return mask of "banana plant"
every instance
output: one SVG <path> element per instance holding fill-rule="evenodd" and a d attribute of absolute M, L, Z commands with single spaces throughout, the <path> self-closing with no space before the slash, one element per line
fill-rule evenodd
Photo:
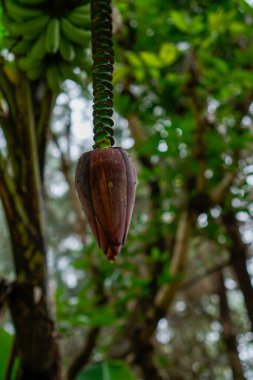
<path fill-rule="evenodd" d="M 15 266 L 15 280 L 8 285 L 8 294 L 7 301 L 16 333 L 16 355 L 20 358 L 17 376 L 19 380 L 36 379 L 54 380 L 61 378 L 61 365 L 58 340 L 48 287 L 47 255 L 44 218 L 43 185 L 47 139 L 53 107 L 57 93 L 61 91 L 63 80 L 69 78 L 73 79 L 73 70 L 77 67 L 82 67 L 82 61 L 86 62 L 85 50 L 90 44 L 90 33 L 87 18 L 89 14 L 89 6 L 86 0 L 60 10 L 55 8 L 56 3 L 45 0 L 0 0 L 1 16 L 0 25 L 5 28 L 0 60 L 0 102 L 1 116 L 0 125 L 5 146 L 0 153 L 0 176 L 1 180 L 0 195 L 10 233 L 12 244 L 13 261 Z M 85 13 L 86 24 L 80 26 L 80 19 L 75 16 Z M 75 30 L 75 42 L 72 35 Z M 62 46 L 67 41 L 66 46 Z"/>
<path fill-rule="evenodd" d="M 29 80 L 34 81 L 45 76 L 49 86 L 55 93 L 59 93 L 62 89 L 62 84 L 65 79 L 72 79 L 80 83 L 79 76 L 73 72 L 76 67 L 87 68 L 87 50 L 90 44 L 90 6 L 89 2 L 85 0 L 79 5 L 71 5 L 62 9 L 56 9 L 57 1 L 51 6 L 47 0 L 24 1 L 20 0 L 17 1 L 9 0 L 3 2 L 4 13 L 0 17 L 0 24 L 4 26 L 6 32 L 4 40 L 5 45 L 16 57 L 19 68 L 24 71 Z"/>
<path fill-rule="evenodd" d="M 84 211 L 86 215 L 95 238 L 99 246 L 104 252 L 108 260 L 114 261 L 125 241 L 129 226 L 134 205 L 136 180 L 136 172 L 130 157 L 122 148 L 114 147 L 113 130 L 113 122 L 112 118 L 113 112 L 112 78 L 113 66 L 112 27 L 111 9 L 110 0 L 91 0 L 91 9 L 92 48 L 93 66 L 93 86 L 94 104 L 93 108 L 94 140 L 94 150 L 83 154 L 79 159 L 76 170 L 76 188 Z"/>

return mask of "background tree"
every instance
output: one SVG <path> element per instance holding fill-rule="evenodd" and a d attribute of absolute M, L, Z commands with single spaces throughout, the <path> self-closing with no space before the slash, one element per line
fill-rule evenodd
<path fill-rule="evenodd" d="M 81 1 L 37 2 L 5 0 L 2 4 L 2 18 L 6 33 L 2 42 L 0 73 L 1 177 L 0 194 L 9 230 L 12 258 L 6 244 L 9 236 L 4 231 L 1 237 L 2 275 L 0 303 L 8 305 L 16 334 L 16 354 L 20 359 L 19 378 L 56 379 L 65 376 L 69 379 L 89 377 L 82 369 L 89 364 L 119 359 L 130 365 L 138 379 L 208 379 L 219 378 L 250 379 L 252 375 L 252 328 L 253 324 L 252 297 L 252 185 L 253 181 L 252 142 L 252 27 L 253 7 L 245 0 L 176 2 L 156 0 L 114 1 L 114 41 L 116 57 L 114 80 L 116 143 L 131 151 L 136 163 L 139 180 L 135 210 L 127 244 L 114 266 L 106 262 L 93 240 L 77 200 L 73 183 L 73 173 L 77 158 L 83 150 L 90 150 L 91 142 L 77 139 L 77 133 L 90 119 L 90 99 L 91 65 L 90 61 L 88 3 Z M 12 260 L 15 267 L 8 277 L 5 273 Z M 9 325 L 8 314 L 3 322 L 6 329 Z M 44 220 L 44 205 L 46 205 L 46 230 Z M 62 362 L 59 356 L 59 344 L 62 352 Z M 101 367 L 95 367 L 90 371 L 99 371 Z"/>

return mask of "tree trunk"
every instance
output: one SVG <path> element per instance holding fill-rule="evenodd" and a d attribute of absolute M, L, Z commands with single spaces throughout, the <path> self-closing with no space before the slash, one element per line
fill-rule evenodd
<path fill-rule="evenodd" d="M 43 248 L 38 241 L 33 245 L 30 240 L 26 249 L 23 245 L 22 237 L 18 236 L 14 243 L 18 249 L 20 256 L 29 258 L 27 262 L 24 261 L 24 270 L 18 272 L 18 277 L 12 287 L 10 294 L 10 309 L 16 332 L 17 347 L 20 360 L 19 380 L 39 379 L 48 380 L 53 380 L 60 379 L 59 370 L 59 353 L 57 339 L 50 309 L 48 292 L 46 286 L 46 279 L 44 262 L 45 252 Z"/>
<path fill-rule="evenodd" d="M 13 103 L 13 113 L 10 109 L 6 119 L 8 120 L 7 127 L 3 129 L 7 141 L 9 161 L 8 165 L 0 155 L 0 171 L 1 179 L 0 194 L 5 211 L 6 217 L 10 232 L 16 275 L 16 279 L 10 289 L 9 298 L 9 305 L 16 333 L 17 352 L 20 362 L 20 366 L 17 377 L 18 380 L 60 380 L 61 376 L 60 358 L 57 337 L 51 312 L 46 263 L 46 252 L 43 219 L 44 212 L 43 207 L 40 163 L 44 160 L 44 154 L 39 162 L 39 144 L 45 148 L 45 141 L 38 141 L 37 131 L 34 124 L 34 113 L 29 84 L 20 73 L 17 85 L 12 90 L 16 94 Z M 47 116 L 45 122 L 45 127 L 49 126 Z M 50 108 L 46 112 L 50 114 Z"/>
<path fill-rule="evenodd" d="M 236 336 L 234 332 L 228 303 L 226 291 L 224 283 L 224 279 L 222 271 L 220 271 L 219 285 L 218 290 L 218 294 L 220 302 L 220 315 L 221 321 L 223 328 L 223 337 L 233 375 L 233 380 L 245 380 L 241 363 L 239 357 L 238 353 L 237 346 Z"/>
<path fill-rule="evenodd" d="M 223 217 L 223 222 L 231 242 L 229 249 L 231 264 L 236 275 L 239 286 L 243 294 L 245 304 L 248 314 L 249 319 L 251 324 L 251 329 L 253 332 L 253 288 L 251 283 L 251 279 L 247 269 L 247 247 L 242 240 L 241 235 L 239 229 L 239 224 L 235 216 L 233 211 L 231 211 L 226 213 Z"/>

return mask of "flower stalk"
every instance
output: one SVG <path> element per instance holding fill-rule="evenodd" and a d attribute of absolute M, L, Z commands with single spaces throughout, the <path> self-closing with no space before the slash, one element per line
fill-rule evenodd
<path fill-rule="evenodd" d="M 110 0 L 91 0 L 92 49 L 93 63 L 93 92 L 94 102 L 93 106 L 94 142 L 94 150 L 83 154 L 77 164 L 75 182 L 78 195 L 93 234 L 99 246 L 104 252 L 108 260 L 113 261 L 119 253 L 125 241 L 129 227 L 135 200 L 136 172 L 130 157 L 124 150 L 118 147 L 114 148 L 113 129 L 113 104 L 112 83 L 113 63 L 112 24 Z"/>
<path fill-rule="evenodd" d="M 94 102 L 93 106 L 94 142 L 94 148 L 106 148 L 114 145 L 113 132 L 113 122 L 112 118 L 113 112 L 113 92 L 112 80 L 114 57 L 112 38 L 112 15 L 110 0 L 91 0 L 91 17 L 92 39 L 92 49 L 93 67 L 92 71 L 93 75 L 93 94 Z"/>

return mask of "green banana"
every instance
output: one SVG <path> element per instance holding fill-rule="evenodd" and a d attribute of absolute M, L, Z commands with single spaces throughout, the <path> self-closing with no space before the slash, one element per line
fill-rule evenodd
<path fill-rule="evenodd" d="M 85 70 L 87 70 L 88 67 L 91 66 L 91 63 L 87 55 L 87 49 L 86 49 L 82 47 L 77 47 L 75 50 L 76 55 L 75 62 L 77 62 L 78 66 L 84 69 Z"/>
<path fill-rule="evenodd" d="M 87 31 L 77 27 L 72 24 L 68 19 L 62 17 L 61 22 L 61 29 L 65 37 L 69 40 L 78 44 L 82 46 L 87 46 L 90 41 L 90 37 L 91 37 L 90 31 Z"/>
<path fill-rule="evenodd" d="M 18 65 L 23 71 L 27 71 L 31 70 L 35 67 L 40 63 L 38 60 L 34 60 L 31 56 L 26 56 L 18 59 Z"/>
<path fill-rule="evenodd" d="M 34 44 L 31 50 L 29 55 L 34 59 L 36 60 L 40 60 L 45 56 L 46 52 L 46 33 L 43 31 L 40 36 Z"/>
<path fill-rule="evenodd" d="M 73 66 L 70 65 L 61 61 L 58 66 L 61 74 L 65 81 L 65 79 L 71 79 L 73 72 Z"/>
<path fill-rule="evenodd" d="M 46 73 L 47 82 L 50 89 L 57 93 L 61 92 L 62 88 L 63 78 L 62 78 L 57 66 L 54 64 L 50 64 L 52 65 L 48 66 Z"/>
<path fill-rule="evenodd" d="M 7 19 L 5 19 L 5 25 L 9 32 L 14 35 L 17 36 L 31 36 L 32 38 L 36 37 L 47 24 L 49 20 L 49 16 L 47 15 L 41 15 L 39 16 L 29 20 L 22 22 L 11 22 Z"/>
<path fill-rule="evenodd" d="M 23 39 L 21 40 L 12 46 L 11 51 L 15 54 L 19 55 L 20 54 L 24 54 L 29 52 L 31 48 L 32 45 L 32 41 L 30 40 L 25 40 Z"/>
<path fill-rule="evenodd" d="M 13 51 L 13 47 L 17 44 L 17 40 L 16 39 L 9 36 L 3 36 L 3 44 L 4 46 L 12 51 Z"/>
<path fill-rule="evenodd" d="M 59 64 L 59 69 L 61 74 L 64 79 L 64 80 L 69 79 L 70 79 L 78 83 L 82 83 L 82 80 L 80 75 L 74 72 L 74 67 L 66 63 L 61 61 Z"/>
<path fill-rule="evenodd" d="M 7 0 L 9 1 L 6 1 L 6 6 L 7 12 L 11 18 L 17 21 L 25 20 L 39 16 L 43 14 L 42 10 L 38 9 L 34 9 L 25 7 L 20 5 L 15 1 L 11 0 Z"/>
<path fill-rule="evenodd" d="M 18 2 L 22 5 L 34 5 L 41 4 L 46 2 L 46 0 L 18 0 Z"/>
<path fill-rule="evenodd" d="M 61 35 L 60 42 L 59 50 L 61 55 L 64 60 L 70 62 L 74 60 L 76 55 L 74 47 L 72 43 Z"/>
<path fill-rule="evenodd" d="M 55 53 L 58 51 L 60 43 L 60 23 L 58 19 L 56 18 L 54 18 L 50 20 L 47 26 L 46 35 L 46 51 L 49 53 Z"/>
<path fill-rule="evenodd" d="M 88 15 L 90 18 L 90 4 L 88 3 L 84 5 L 83 5 L 73 8 L 73 11 L 72 9 L 71 14 L 77 15 L 82 14 Z"/>
<path fill-rule="evenodd" d="M 45 70 L 45 66 L 44 62 L 41 61 L 40 63 L 35 66 L 31 69 L 29 69 L 26 73 L 27 77 L 32 81 L 36 80 L 37 79 L 42 76 L 43 76 L 44 70 Z"/>
<path fill-rule="evenodd" d="M 12 20 L 10 19 L 9 14 L 8 16 L 6 12 L 1 14 L 1 22 L 3 26 L 7 33 L 6 33 L 8 37 L 9 38 L 13 38 L 13 36 L 10 36 L 10 31 L 11 27 L 13 24 Z"/>
<path fill-rule="evenodd" d="M 81 13 L 71 12 L 68 16 L 68 20 L 75 25 L 75 26 L 84 28 L 89 29 L 90 27 L 91 22 L 90 15 L 85 14 L 80 12 Z"/>

